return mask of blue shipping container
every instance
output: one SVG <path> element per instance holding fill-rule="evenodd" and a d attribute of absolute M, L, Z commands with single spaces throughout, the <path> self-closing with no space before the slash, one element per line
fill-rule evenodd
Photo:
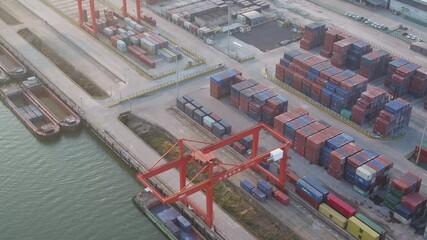
<path fill-rule="evenodd" d="M 257 188 L 253 188 L 251 192 L 252 196 L 253 196 L 257 199 L 262 202 L 266 201 L 267 197 L 266 194 L 264 194 L 261 190 Z"/>
<path fill-rule="evenodd" d="M 304 180 L 313 187 L 321 193 L 324 197 L 325 200 L 325 198 L 329 193 L 329 191 L 324 187 L 316 180 L 312 178 L 305 176 L 304 175 L 303 180 Z"/>
<path fill-rule="evenodd" d="M 187 232 L 191 230 L 191 224 L 186 218 L 181 215 L 180 217 L 179 215 L 176 219 L 177 224 L 185 231 Z"/>
<path fill-rule="evenodd" d="M 252 189 L 256 187 L 249 181 L 250 180 L 244 179 L 242 181 L 241 179 L 240 185 L 243 189 L 250 193 L 251 193 Z"/>
<path fill-rule="evenodd" d="M 297 179 L 296 187 L 307 194 L 309 196 L 318 203 L 322 203 L 323 201 L 323 194 L 317 190 L 304 180 L 302 178 L 298 180 Z"/>
<path fill-rule="evenodd" d="M 267 198 L 271 198 L 272 197 L 273 189 L 272 185 L 268 182 L 266 180 L 260 179 L 259 179 L 257 183 L 257 187 L 265 194 Z"/>

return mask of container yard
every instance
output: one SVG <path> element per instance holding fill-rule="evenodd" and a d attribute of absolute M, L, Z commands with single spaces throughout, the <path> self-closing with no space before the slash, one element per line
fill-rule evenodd
<path fill-rule="evenodd" d="M 34 135 L 41 138 L 56 138 L 62 131 L 73 130 L 83 123 L 133 170 L 129 172 L 141 188 L 133 199 L 134 204 L 168 239 L 422 239 L 427 236 L 426 217 L 427 192 L 425 131 L 427 124 L 427 74 L 422 42 L 404 41 L 395 35 L 402 29 L 425 38 L 426 28 L 386 12 L 337 0 L 334 10 L 324 1 L 227 1 L 215 0 L 125 1 L 18 0 L 1 4 L 21 23 L 12 27 L 0 20 L 1 66 L 4 76 L 0 90 L 3 102 Z M 69 61 L 73 71 L 61 68 L 20 33 L 21 29 L 29 29 L 40 37 L 50 49 Z M 106 92 L 103 98 L 88 94 L 70 73 L 77 71 Z M 378 31 L 375 26 L 356 23 L 348 16 L 341 12 L 359 12 L 377 22 L 384 22 L 389 30 Z M 33 76 L 24 81 L 27 71 Z"/>

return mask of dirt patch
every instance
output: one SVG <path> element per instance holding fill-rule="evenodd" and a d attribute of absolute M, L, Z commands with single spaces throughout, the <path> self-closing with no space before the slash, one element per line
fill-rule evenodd
<path fill-rule="evenodd" d="M 280 27 L 276 25 L 276 22 L 271 22 L 255 27 L 253 27 L 250 32 L 242 33 L 239 32 L 232 35 L 248 44 L 252 45 L 264 52 L 272 50 L 281 46 L 280 42 L 287 40 L 290 41 L 299 37 L 300 37 L 300 33 L 295 33 L 291 31 L 291 28 L 287 27 Z"/>
<path fill-rule="evenodd" d="M 60 69 L 71 79 L 91 96 L 97 98 L 103 98 L 108 97 L 108 94 L 98 86 L 90 79 L 85 75 L 78 70 L 71 64 L 64 59 L 57 53 L 43 42 L 43 40 L 27 28 L 18 30 L 18 34 L 20 35 L 28 42 L 34 47 L 38 50 L 46 57 Z"/>
<path fill-rule="evenodd" d="M 259 239 L 290 239 L 299 239 L 298 235 L 284 225 L 279 226 L 275 224 L 273 220 L 269 218 L 251 204 L 234 190 L 231 182 L 227 180 L 214 186 L 214 201 L 232 216 L 241 224 Z M 126 125 L 144 141 L 148 144 L 161 155 L 162 155 L 171 147 L 176 143 L 177 139 L 167 131 L 160 127 L 134 115 L 128 114 L 119 119 Z M 193 162 L 187 165 L 187 178 L 192 179 L 198 172 L 201 167 Z M 165 158 L 168 160 L 178 157 L 178 151 L 171 151 Z M 197 183 L 199 179 L 203 179 L 203 173 L 201 177 L 193 181 Z"/>
<path fill-rule="evenodd" d="M 16 25 L 22 23 L 18 20 L 7 11 L 1 6 L 0 7 L 0 19 L 2 19 L 2 21 L 9 25 Z"/>

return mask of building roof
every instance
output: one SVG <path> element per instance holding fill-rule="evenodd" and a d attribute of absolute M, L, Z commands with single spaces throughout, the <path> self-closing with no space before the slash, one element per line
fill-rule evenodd
<path fill-rule="evenodd" d="M 253 19 L 264 18 L 264 16 L 258 12 L 256 11 L 251 11 L 249 12 L 248 12 L 241 14 L 251 20 Z"/>
<path fill-rule="evenodd" d="M 395 0 L 397 1 L 410 6 L 416 8 L 421 9 L 419 10 L 427 11 L 427 2 L 423 0 Z"/>
<path fill-rule="evenodd" d="M 219 9 L 219 10 L 214 11 L 206 13 L 196 15 L 195 17 L 196 17 L 204 21 L 210 21 L 227 15 L 227 12 L 224 10 Z"/>
<path fill-rule="evenodd" d="M 369 3 L 375 6 L 377 6 L 384 5 L 384 1 L 382 0 L 367 0 Z"/>

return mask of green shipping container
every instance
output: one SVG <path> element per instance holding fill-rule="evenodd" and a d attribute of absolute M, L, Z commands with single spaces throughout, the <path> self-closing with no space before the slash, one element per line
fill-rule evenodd
<path fill-rule="evenodd" d="M 345 228 L 348 220 L 342 215 L 324 203 L 319 206 L 319 212 L 320 212 L 325 216 L 331 220 L 336 224 L 342 228 Z"/>
<path fill-rule="evenodd" d="M 341 112 L 341 116 L 342 116 L 347 119 L 350 120 L 351 118 L 352 112 L 346 109 L 342 109 Z"/>
<path fill-rule="evenodd" d="M 395 196 L 400 198 L 404 196 L 404 193 L 401 192 L 393 188 L 390 188 L 390 193 L 394 195 Z"/>
<path fill-rule="evenodd" d="M 354 217 L 349 218 L 347 226 L 347 230 L 351 235 L 357 239 L 362 240 L 378 240 L 380 239 L 380 235 L 373 230 L 368 226 L 353 216 Z"/>
<path fill-rule="evenodd" d="M 383 240 L 385 239 L 386 231 L 381 227 L 368 218 L 362 214 L 358 213 L 356 213 L 355 217 L 365 224 L 371 228 L 380 235 L 380 239 Z"/>

